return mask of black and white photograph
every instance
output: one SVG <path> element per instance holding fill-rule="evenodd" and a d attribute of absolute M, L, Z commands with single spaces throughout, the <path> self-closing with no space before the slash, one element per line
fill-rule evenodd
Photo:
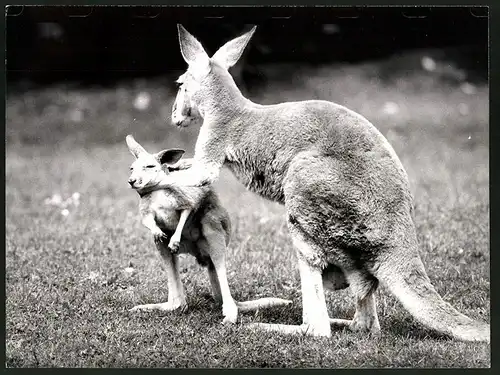
<path fill-rule="evenodd" d="M 30 6 L 6 6 L 5 245 L 5 367 L 10 368 L 305 368 L 328 369 L 391 368 L 491 368 L 490 326 L 489 11 L 488 6 Z"/>

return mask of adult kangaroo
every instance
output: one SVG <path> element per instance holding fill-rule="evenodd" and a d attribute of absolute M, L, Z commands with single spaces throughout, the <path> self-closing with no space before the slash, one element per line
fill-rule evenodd
<path fill-rule="evenodd" d="M 179 126 L 185 126 L 199 118 L 203 119 L 191 168 L 179 172 L 174 179 L 167 177 L 153 189 L 159 189 L 172 185 L 198 186 L 213 183 L 218 177 L 223 165 L 227 166 L 248 189 L 285 206 L 287 225 L 297 252 L 303 303 L 303 324 L 298 326 L 256 323 L 251 326 L 290 333 L 302 332 L 316 336 L 331 336 L 331 324 L 347 325 L 352 329 L 376 333 L 380 331 L 374 292 L 380 283 L 388 289 L 418 321 L 433 330 L 460 340 L 490 342 L 490 324 L 476 321 L 462 314 L 441 298 L 432 285 L 419 255 L 416 231 L 412 216 L 412 201 L 407 174 L 395 152 L 383 135 L 364 117 L 342 106 L 328 101 L 314 100 L 267 105 L 257 105 L 243 96 L 228 71 L 238 60 L 256 28 L 228 42 L 209 58 L 201 44 L 182 25 L 178 25 L 180 49 L 189 69 L 177 80 L 180 86 L 173 108 L 172 121 Z M 354 296 L 356 311 L 352 320 L 329 319 L 323 286 L 339 289 L 349 286 Z"/>

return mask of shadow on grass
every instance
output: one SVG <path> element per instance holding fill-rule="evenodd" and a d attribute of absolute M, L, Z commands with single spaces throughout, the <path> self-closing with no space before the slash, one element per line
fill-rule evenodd
<path fill-rule="evenodd" d="M 388 317 L 383 322 L 382 330 L 396 337 L 401 338 L 416 340 L 424 340 L 429 339 L 439 341 L 446 341 L 450 339 L 445 336 L 430 330 L 424 327 L 416 322 L 411 318 L 399 319 Z"/>

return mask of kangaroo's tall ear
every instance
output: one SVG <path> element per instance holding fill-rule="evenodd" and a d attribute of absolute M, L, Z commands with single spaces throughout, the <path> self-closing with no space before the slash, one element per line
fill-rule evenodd
<path fill-rule="evenodd" d="M 243 53 L 244 50 L 247 45 L 252 37 L 255 31 L 257 26 L 254 26 L 251 30 L 244 34 L 228 42 L 218 49 L 216 53 L 212 56 L 212 60 L 216 61 L 225 68 L 228 69 L 235 65 Z"/>
<path fill-rule="evenodd" d="M 163 150 L 154 155 L 157 160 L 162 164 L 172 165 L 178 162 L 181 158 L 185 152 L 185 150 L 179 149 L 170 149 L 168 150 Z"/>
<path fill-rule="evenodd" d="M 142 153 L 147 153 L 145 149 L 136 141 L 135 140 L 132 135 L 127 135 L 126 138 L 126 142 L 128 147 L 133 156 L 137 158 Z"/>
<path fill-rule="evenodd" d="M 209 65 L 209 58 L 200 42 L 191 34 L 180 24 L 177 24 L 179 41 L 181 53 L 184 59 L 188 65 Z"/>

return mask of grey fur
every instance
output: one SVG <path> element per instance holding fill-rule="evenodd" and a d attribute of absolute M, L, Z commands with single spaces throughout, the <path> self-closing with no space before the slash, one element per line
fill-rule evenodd
<path fill-rule="evenodd" d="M 268 199 L 285 205 L 289 230 L 297 250 L 301 279 L 303 303 L 303 325 L 296 327 L 277 325 L 259 325 L 266 329 L 293 333 L 300 332 L 322 336 L 331 336 L 321 280 L 334 280 L 334 288 L 350 285 L 355 298 L 356 312 L 353 321 L 330 319 L 330 323 L 343 323 L 356 330 L 379 331 L 374 292 L 380 283 L 395 295 L 414 317 L 429 328 L 457 339 L 490 342 L 490 328 L 488 324 L 471 320 L 442 300 L 430 282 L 419 256 L 415 227 L 412 217 L 412 199 L 407 175 L 398 157 L 383 135 L 364 117 L 340 105 L 325 101 L 313 100 L 259 106 L 243 96 L 222 62 L 223 56 L 217 52 L 217 59 L 206 59 L 206 52 L 200 52 L 200 60 L 194 65 L 191 60 L 185 79 L 185 92 L 188 98 L 183 105 L 193 105 L 204 121 L 196 144 L 192 168 L 178 173 L 176 180 L 166 178 L 156 188 L 173 185 L 198 186 L 212 183 L 218 178 L 222 165 L 227 166 L 248 189 Z M 174 110 L 173 121 L 181 126 L 190 121 Z M 186 49 L 195 39 L 191 35 L 181 40 L 181 50 Z M 233 50 L 231 56 L 242 52 Z"/>

